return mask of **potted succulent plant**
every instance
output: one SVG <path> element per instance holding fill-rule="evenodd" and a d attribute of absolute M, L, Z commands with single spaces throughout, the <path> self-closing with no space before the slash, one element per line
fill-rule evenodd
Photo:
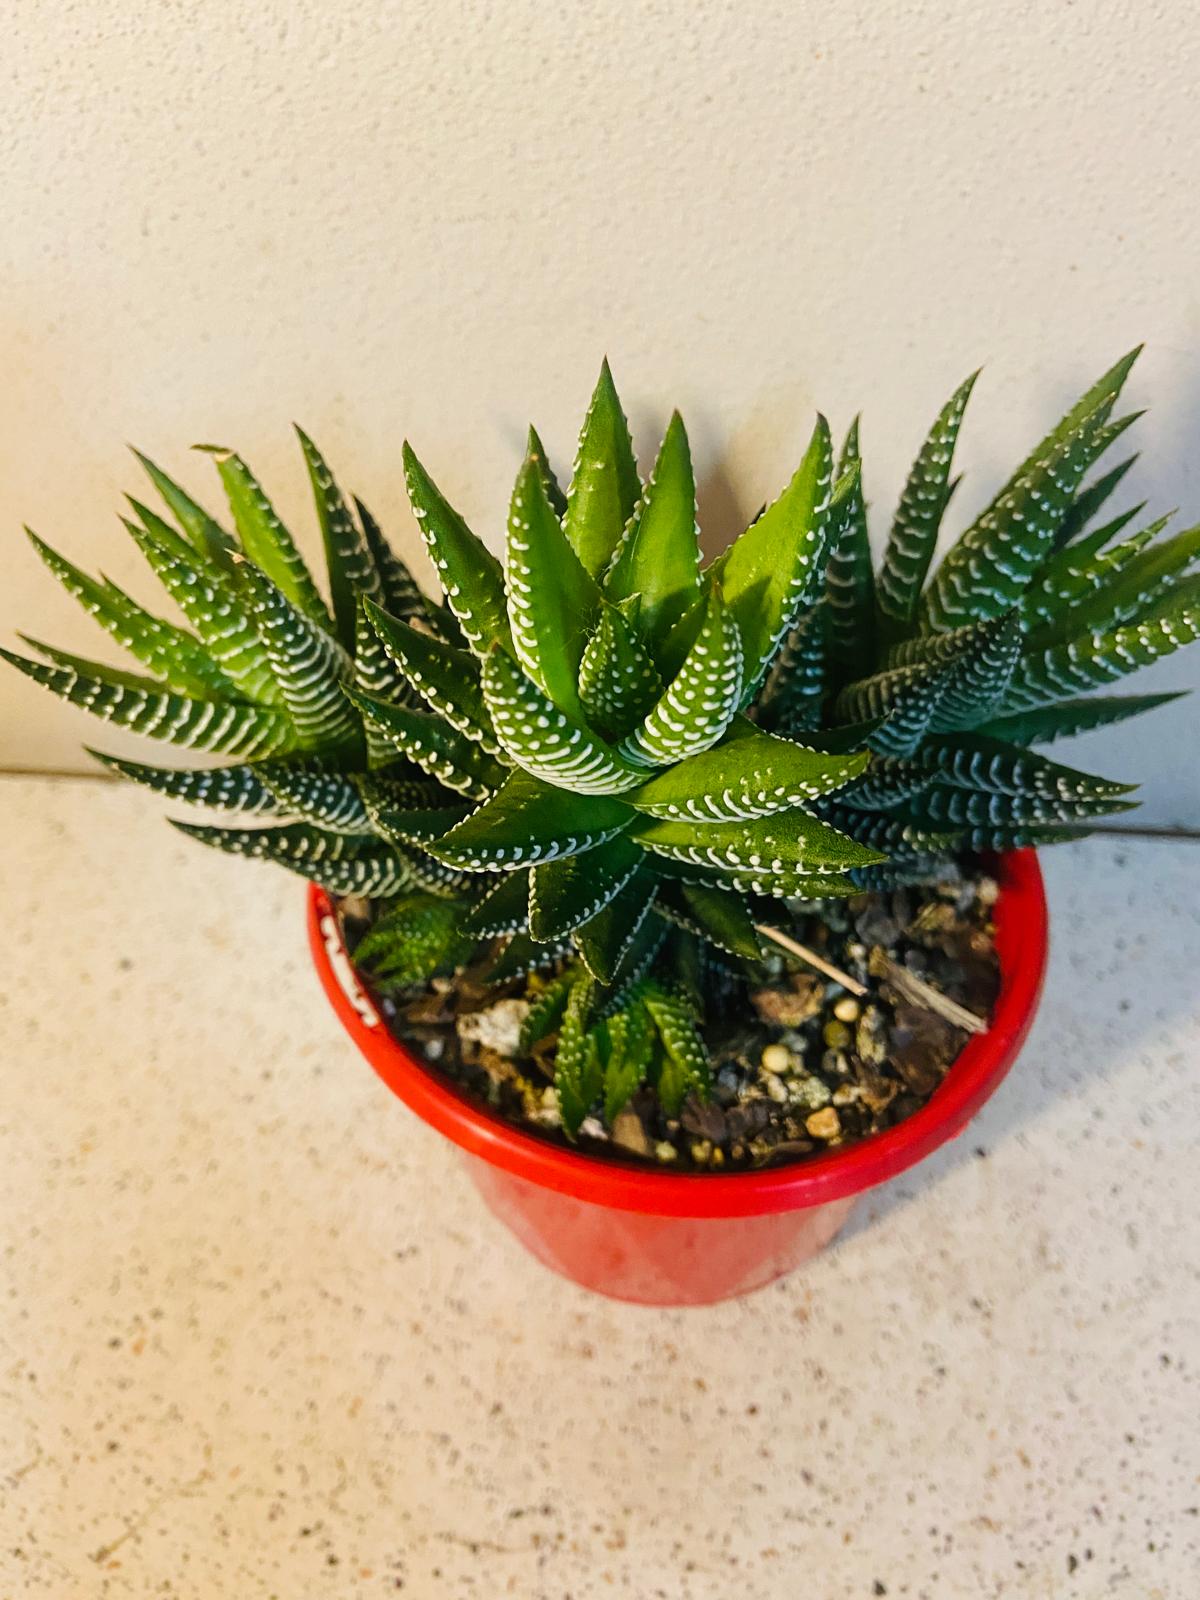
<path fill-rule="evenodd" d="M 1150 709 L 1171 695 L 1096 697 L 1089 693 L 1200 634 L 1199 529 L 1159 538 L 1163 522 L 1123 535 L 1136 511 L 1103 520 L 1103 509 L 1131 462 L 1088 476 L 1133 418 L 1113 414 L 1135 351 L 1087 392 L 927 575 L 954 487 L 953 451 L 973 377 L 936 419 L 909 475 L 878 572 L 872 566 L 855 423 L 837 457 L 822 418 L 789 485 L 715 561 L 701 565 L 689 441 L 676 414 L 644 485 L 607 364 L 602 368 L 565 495 L 533 430 L 510 505 L 505 566 L 473 534 L 406 445 L 405 484 L 445 598 L 424 595 L 360 501 L 346 502 L 317 448 L 301 433 L 328 565 L 328 603 L 252 472 L 233 451 L 211 449 L 233 519 L 229 532 L 151 462 L 143 462 L 169 516 L 134 500 L 127 527 L 188 624 L 165 621 L 34 538 L 50 570 L 146 668 L 134 676 L 31 642 L 41 660 L 4 655 L 35 681 L 114 724 L 229 759 L 198 771 L 99 759 L 159 793 L 226 813 L 223 824 L 177 824 L 205 844 L 287 866 L 311 879 L 310 928 L 316 966 L 339 1015 L 383 1077 L 410 1106 L 465 1150 L 485 1199 L 542 1259 L 595 1289 L 644 1302 L 705 1301 L 748 1290 L 789 1269 L 834 1235 L 859 1192 L 913 1162 L 960 1129 L 1010 1065 L 1035 1009 L 1045 951 L 1045 907 L 1034 851 L 1126 806 L 1128 787 L 1072 770 L 1031 748 Z"/>

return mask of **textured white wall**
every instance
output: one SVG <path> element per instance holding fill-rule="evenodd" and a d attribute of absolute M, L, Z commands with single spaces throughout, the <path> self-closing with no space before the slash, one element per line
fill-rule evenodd
<path fill-rule="evenodd" d="M 600 354 L 607 349 L 645 455 L 674 402 L 692 427 L 710 539 L 727 535 L 790 471 L 819 402 L 838 427 L 863 406 L 868 495 L 886 514 L 924 426 L 965 371 L 984 361 L 964 444 L 963 519 L 1071 397 L 1129 344 L 1150 341 L 1131 392 L 1154 410 L 1141 426 L 1140 497 L 1200 514 L 1195 442 L 1200 404 L 1200 209 L 1196 204 L 1200 18 L 1187 0 L 968 0 L 848 4 L 609 0 L 585 7 L 477 0 L 259 0 L 259 4 L 19 0 L 9 8 L 0 100 L 0 621 L 82 649 L 97 636 L 23 545 L 20 522 L 116 578 L 138 580 L 139 564 L 116 521 L 121 491 L 138 485 L 122 443 L 133 439 L 198 488 L 209 474 L 184 447 L 200 439 L 237 444 L 299 521 L 302 473 L 286 424 L 300 418 L 411 553 L 416 545 L 396 466 L 403 433 L 482 532 L 497 540 L 525 423 L 532 418 L 566 462 Z M 1146 820 L 1200 822 L 1195 707 L 1184 702 L 1078 756 L 1148 783 Z M 80 739 L 129 746 L 7 672 L 0 677 L 0 764 L 76 766 Z M 1196 659 L 1144 674 L 1145 688 L 1200 682 Z"/>

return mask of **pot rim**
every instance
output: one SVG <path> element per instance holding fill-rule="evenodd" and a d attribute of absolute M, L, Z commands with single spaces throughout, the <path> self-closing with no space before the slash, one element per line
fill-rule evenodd
<path fill-rule="evenodd" d="M 589 1156 L 519 1129 L 473 1095 L 432 1070 L 388 1032 L 385 1022 L 353 972 L 330 895 L 316 885 L 309 886 L 307 919 L 310 945 L 319 978 L 341 1022 L 384 1082 L 411 1110 L 468 1153 L 536 1185 L 604 1207 L 653 1215 L 720 1218 L 778 1213 L 824 1204 L 867 1190 L 915 1164 L 960 1131 L 994 1091 L 1011 1066 L 1030 1027 L 1042 987 L 1048 948 L 1048 919 L 1043 880 L 1034 849 L 1006 852 L 991 863 L 1001 889 L 995 908 L 996 946 L 1001 975 L 1000 989 L 988 1031 L 972 1036 L 936 1091 L 920 1109 L 894 1127 L 837 1150 L 778 1167 L 724 1174 L 681 1172 L 649 1168 L 631 1158 Z"/>

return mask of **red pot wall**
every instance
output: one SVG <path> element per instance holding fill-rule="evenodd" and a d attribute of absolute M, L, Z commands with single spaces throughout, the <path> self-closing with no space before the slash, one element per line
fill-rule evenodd
<path fill-rule="evenodd" d="M 653 1304 L 705 1304 L 754 1290 L 793 1269 L 825 1246 L 838 1233 L 859 1194 L 904 1170 L 959 1133 L 1011 1067 L 1035 1014 L 1047 955 L 1047 912 L 1040 869 L 1032 849 L 1005 854 L 995 865 L 1001 892 L 996 908 L 997 951 L 1001 972 L 1000 991 L 990 1030 L 971 1039 L 928 1104 L 899 1126 L 854 1145 L 787 1166 L 737 1174 L 674 1173 L 631 1162 L 593 1159 L 518 1129 L 430 1069 L 390 1035 L 350 968 L 329 896 L 313 886 L 308 897 L 310 942 L 319 977 L 342 1023 L 384 1081 L 407 1105 L 466 1152 L 471 1177 L 489 1207 L 542 1262 L 587 1287 L 617 1298 Z"/>

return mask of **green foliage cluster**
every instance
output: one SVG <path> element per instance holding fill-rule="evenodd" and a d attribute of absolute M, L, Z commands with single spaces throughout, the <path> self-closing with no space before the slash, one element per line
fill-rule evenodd
<path fill-rule="evenodd" d="M 701 562 L 692 458 L 678 413 L 643 484 L 607 363 L 586 414 L 569 488 L 563 493 L 534 431 L 511 498 L 504 566 L 468 527 L 406 444 L 404 482 L 444 597 L 426 597 L 360 500 L 345 498 L 313 441 L 300 434 L 329 573 L 327 600 L 258 481 L 235 452 L 209 449 L 230 509 L 226 528 L 150 461 L 142 460 L 167 516 L 134 498 L 126 526 L 184 620 L 160 619 L 106 578 L 92 578 L 32 534 L 36 550 L 63 585 L 142 666 L 125 673 L 28 639 L 37 658 L 2 653 L 36 682 L 113 724 L 228 760 L 201 770 L 156 767 L 100 755 L 110 768 L 158 792 L 224 813 L 222 824 L 176 824 L 213 847 L 286 865 L 339 894 L 371 897 L 377 916 L 356 957 L 378 986 L 401 988 L 486 957 L 491 983 L 535 978 L 523 1048 L 555 1033 L 559 1105 L 570 1133 L 593 1108 L 613 1118 L 641 1083 L 653 1083 L 668 1113 L 708 1085 L 700 1023 L 707 971 L 752 971 L 763 954 L 758 927 L 788 920 L 794 905 L 935 873 L 949 855 L 1078 837 L 1096 817 L 1123 809 L 1128 788 L 1058 764 L 1031 747 L 1146 710 L 1172 697 L 1090 694 L 1200 634 L 1200 528 L 1162 536 L 1165 520 L 1128 532 L 1139 511 L 1103 518 L 1131 459 L 1096 478 L 1090 473 L 1134 418 L 1114 414 L 1133 354 L 1106 374 L 1041 442 L 928 576 L 955 478 L 954 448 L 974 377 L 961 386 L 935 421 L 907 480 L 878 571 L 872 562 L 856 422 L 837 457 L 822 417 L 788 486 L 714 562 Z"/>

